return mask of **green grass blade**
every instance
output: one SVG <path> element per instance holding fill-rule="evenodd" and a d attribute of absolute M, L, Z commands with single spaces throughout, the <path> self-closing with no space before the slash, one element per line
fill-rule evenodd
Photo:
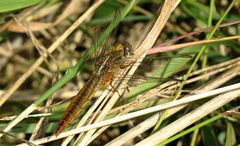
<path fill-rule="evenodd" d="M 236 145 L 237 142 L 236 137 L 235 131 L 233 125 L 232 124 L 228 122 L 227 125 L 227 134 L 226 141 L 225 145 L 228 146 L 232 146 Z"/>
<path fill-rule="evenodd" d="M 190 128 L 186 130 L 185 130 L 182 132 L 162 142 L 157 145 L 158 146 L 162 146 L 167 144 L 179 138 L 183 137 L 183 136 L 192 132 L 196 129 L 198 129 L 202 127 L 210 124 L 216 121 L 217 120 L 221 119 L 223 116 L 224 115 L 220 114 L 216 116 L 204 121 L 205 122 L 202 122 L 198 124 L 197 125 Z"/>
<path fill-rule="evenodd" d="M 0 13 L 5 12 L 7 12 L 16 10 L 24 8 L 38 4 L 45 1 L 46 0 L 1 0 L 0 3 Z"/>

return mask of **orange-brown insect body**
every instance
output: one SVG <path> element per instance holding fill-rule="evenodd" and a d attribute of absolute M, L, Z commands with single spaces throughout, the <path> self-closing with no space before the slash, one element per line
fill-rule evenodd
<path fill-rule="evenodd" d="M 125 66 L 124 64 L 133 53 L 131 49 L 128 45 L 122 44 L 117 44 L 112 48 L 101 56 L 98 57 L 102 59 L 97 60 L 96 66 L 96 70 L 92 75 L 91 77 L 84 86 L 78 93 L 79 94 L 75 95 L 67 108 L 58 124 L 58 126 L 55 132 L 54 131 L 54 135 L 58 135 L 72 122 L 85 107 L 94 95 L 96 91 L 100 88 L 105 88 L 111 83 L 118 72 L 124 67 L 121 66 Z"/>

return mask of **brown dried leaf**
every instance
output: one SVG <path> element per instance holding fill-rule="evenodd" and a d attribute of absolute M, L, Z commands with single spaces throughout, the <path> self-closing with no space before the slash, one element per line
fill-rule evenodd
<path fill-rule="evenodd" d="M 60 15 L 55 23 L 55 25 L 62 21 L 66 18 L 70 16 L 70 15 L 75 13 L 79 13 L 85 10 L 84 6 L 87 6 L 87 2 L 88 3 L 90 2 L 87 0 L 72 0 L 69 4 L 64 10 L 64 12 Z"/>
<path fill-rule="evenodd" d="M 49 23 L 35 22 L 29 22 L 31 23 L 26 23 L 23 25 L 28 27 L 27 28 L 31 31 L 37 31 L 46 29 L 53 26 L 53 23 Z M 25 30 L 23 26 L 18 24 L 14 22 L 10 24 L 7 28 L 8 31 L 17 32 L 25 32 Z"/>
<path fill-rule="evenodd" d="M 35 12 L 32 16 L 31 14 L 31 20 L 38 20 L 45 17 L 49 16 L 51 14 L 56 13 L 56 12 L 62 5 L 61 1 L 60 3 L 57 3 L 47 7 L 45 7 L 40 10 L 36 13 Z"/>

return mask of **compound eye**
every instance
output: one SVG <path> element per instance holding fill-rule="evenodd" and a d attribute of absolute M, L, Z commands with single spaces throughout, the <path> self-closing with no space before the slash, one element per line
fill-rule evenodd
<path fill-rule="evenodd" d="M 132 46 L 127 42 L 125 42 L 123 43 L 124 47 L 124 56 L 129 56 L 133 55 L 133 51 Z"/>

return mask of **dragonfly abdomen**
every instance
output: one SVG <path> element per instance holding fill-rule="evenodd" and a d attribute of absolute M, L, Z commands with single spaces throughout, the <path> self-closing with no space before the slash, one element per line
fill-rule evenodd
<path fill-rule="evenodd" d="M 88 81 L 84 86 L 79 92 L 78 94 L 74 96 L 72 101 L 71 101 L 69 105 L 65 111 L 61 119 L 58 124 L 58 126 L 55 132 L 54 131 L 54 135 L 59 135 L 62 131 L 63 130 L 72 122 L 85 107 L 94 95 L 99 85 L 101 78 L 91 77 Z"/>

